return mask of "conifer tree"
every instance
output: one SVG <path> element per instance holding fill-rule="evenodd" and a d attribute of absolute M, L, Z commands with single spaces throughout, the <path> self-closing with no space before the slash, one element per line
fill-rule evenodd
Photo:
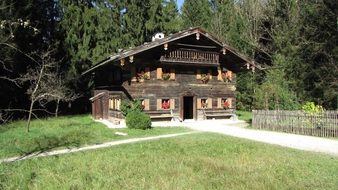
<path fill-rule="evenodd" d="M 198 26 L 206 28 L 208 28 L 210 20 L 212 15 L 210 3 L 208 0 L 190 0 L 188 1 L 184 1 L 184 3 L 182 7 L 182 28 L 196 27 Z"/>
<path fill-rule="evenodd" d="M 168 1 L 164 1 L 163 6 L 163 10 L 162 17 L 161 21 L 163 26 L 162 27 L 163 31 L 167 34 L 174 33 L 180 30 L 181 24 L 181 18 L 180 20 L 178 9 L 175 0 L 170 0 Z"/>

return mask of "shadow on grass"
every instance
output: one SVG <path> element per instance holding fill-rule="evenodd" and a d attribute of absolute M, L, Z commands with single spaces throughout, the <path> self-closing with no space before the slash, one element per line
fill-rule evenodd
<path fill-rule="evenodd" d="M 70 148 L 79 147 L 87 140 L 91 138 L 91 136 L 89 132 L 77 131 L 71 131 L 66 134 L 60 136 L 54 135 L 43 135 L 39 137 L 35 138 L 31 141 L 27 142 L 26 146 L 26 150 L 18 149 L 20 153 L 20 158 L 29 156 L 30 155 L 36 155 L 44 153 L 59 148 Z"/>

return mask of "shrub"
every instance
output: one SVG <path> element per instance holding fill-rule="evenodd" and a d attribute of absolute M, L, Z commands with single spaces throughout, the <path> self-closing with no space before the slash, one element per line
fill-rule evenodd
<path fill-rule="evenodd" d="M 128 113 L 126 117 L 126 124 L 128 128 L 141 129 L 145 130 L 146 129 L 151 128 L 151 121 L 150 117 L 146 113 L 139 111 L 137 111 L 133 110 Z"/>
<path fill-rule="evenodd" d="M 313 114 L 318 113 L 320 113 L 324 111 L 323 107 L 319 105 L 315 105 L 315 103 L 313 102 L 306 102 L 302 107 L 302 111 L 306 112 L 307 113 Z"/>
<path fill-rule="evenodd" d="M 306 102 L 302 107 L 302 111 L 305 112 L 308 117 L 307 117 L 303 120 L 303 124 L 305 127 L 316 128 L 320 128 L 322 127 L 324 122 L 322 117 L 320 117 L 321 115 L 324 111 L 323 107 L 319 105 L 317 105 L 313 102 Z"/>
<path fill-rule="evenodd" d="M 143 109 L 142 102 L 140 100 L 128 101 L 123 100 L 121 104 L 121 111 L 124 116 L 127 116 L 128 113 L 133 111 L 137 111 L 141 112 Z"/>

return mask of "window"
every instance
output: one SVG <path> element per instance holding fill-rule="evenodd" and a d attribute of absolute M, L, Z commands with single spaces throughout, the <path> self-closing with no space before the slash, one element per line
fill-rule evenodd
<path fill-rule="evenodd" d="M 218 108 L 228 109 L 232 108 L 232 98 L 219 98 L 218 101 Z"/>
<path fill-rule="evenodd" d="M 196 79 L 201 80 L 203 84 L 204 83 L 208 83 L 207 82 L 212 79 L 212 70 L 210 69 L 206 70 L 208 69 L 202 69 L 204 70 L 198 69 L 197 68 L 196 75 Z"/>
<path fill-rule="evenodd" d="M 166 68 L 162 68 L 162 79 L 165 80 L 169 80 L 171 75 L 170 74 L 170 70 Z"/>
<path fill-rule="evenodd" d="M 232 82 L 233 80 L 233 75 L 232 71 L 229 70 L 223 67 L 222 70 L 219 66 L 218 70 L 219 74 L 218 76 L 218 80 L 226 82 Z"/>
<path fill-rule="evenodd" d="M 112 110 L 120 110 L 121 99 L 116 97 L 111 97 L 109 100 L 109 109 Z"/>
<path fill-rule="evenodd" d="M 171 68 L 170 69 L 168 68 L 159 68 L 161 67 L 157 68 L 157 79 L 166 80 L 175 80 L 175 69 Z"/>
<path fill-rule="evenodd" d="M 149 80 L 150 78 L 150 69 L 147 67 L 139 67 L 138 69 L 137 67 L 136 77 L 136 81 L 139 82 L 143 82 L 145 80 Z"/>
<path fill-rule="evenodd" d="M 170 109 L 170 99 L 162 99 L 161 106 L 162 109 Z"/>
<path fill-rule="evenodd" d="M 143 110 L 149 110 L 149 99 L 139 99 L 141 100 L 141 104 L 143 108 Z"/>
<path fill-rule="evenodd" d="M 157 110 L 166 110 L 175 109 L 175 100 L 173 99 L 163 98 L 165 99 L 157 99 Z"/>
<path fill-rule="evenodd" d="M 207 99 L 201 99 L 201 108 L 207 108 L 208 104 L 208 103 Z"/>
<path fill-rule="evenodd" d="M 149 80 L 150 78 L 150 68 L 148 67 L 140 67 L 136 68 L 135 65 L 132 65 L 130 69 L 131 75 L 131 81 L 138 82 L 143 82 L 145 80 Z"/>
<path fill-rule="evenodd" d="M 198 98 L 197 101 L 197 109 L 211 109 L 212 107 L 212 98 Z"/>

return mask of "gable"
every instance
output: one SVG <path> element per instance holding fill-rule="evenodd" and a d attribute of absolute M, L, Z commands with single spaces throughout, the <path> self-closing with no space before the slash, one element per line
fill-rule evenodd
<path fill-rule="evenodd" d="M 211 56 L 217 56 L 217 64 L 225 67 L 236 72 L 238 72 L 243 69 L 247 67 L 257 67 L 252 60 L 241 54 L 235 49 L 222 42 L 204 30 L 200 28 L 191 28 L 191 29 L 176 33 L 168 36 L 162 39 L 157 40 L 152 42 L 147 42 L 142 45 L 114 54 L 108 57 L 95 65 L 90 69 L 83 73 L 82 75 L 89 73 L 102 66 L 108 64 L 114 64 L 123 67 L 124 64 L 131 63 L 137 58 L 161 60 L 162 57 L 171 53 L 169 52 L 182 51 L 184 54 L 184 50 L 203 52 L 209 52 Z M 200 64 L 191 62 L 197 66 L 201 66 L 204 64 Z M 206 54 L 206 58 L 210 57 Z M 204 59 L 208 62 L 210 60 Z M 202 53 L 199 54 L 203 57 Z M 188 64 L 190 62 L 185 62 Z"/>

